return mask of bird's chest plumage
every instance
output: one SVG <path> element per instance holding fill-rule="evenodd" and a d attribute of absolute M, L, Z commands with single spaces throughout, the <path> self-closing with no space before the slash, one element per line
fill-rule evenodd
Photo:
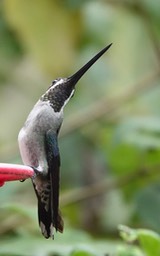
<path fill-rule="evenodd" d="M 58 131 L 60 127 L 63 120 L 63 112 L 55 113 L 53 109 L 49 104 L 50 103 L 46 102 L 38 101 L 31 112 L 30 113 L 26 121 L 24 126 L 21 130 L 19 134 L 18 139 L 20 150 L 23 162 L 28 165 L 37 166 L 41 163 L 45 164 L 46 160 L 45 143 L 45 133 L 51 129 L 56 132 Z"/>

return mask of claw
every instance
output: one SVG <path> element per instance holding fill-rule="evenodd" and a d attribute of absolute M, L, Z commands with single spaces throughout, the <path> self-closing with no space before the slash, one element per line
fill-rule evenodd
<path fill-rule="evenodd" d="M 31 167 L 33 169 L 34 173 L 33 177 L 31 178 L 35 178 L 38 174 L 39 176 L 40 172 L 37 168 L 33 166 L 28 166 Z"/>

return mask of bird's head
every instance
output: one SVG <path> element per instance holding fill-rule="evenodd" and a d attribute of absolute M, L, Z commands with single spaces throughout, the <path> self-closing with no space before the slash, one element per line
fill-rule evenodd
<path fill-rule="evenodd" d="M 42 101 L 48 101 L 53 108 L 55 112 L 60 112 L 64 107 L 73 95 L 74 94 L 75 86 L 80 79 L 95 62 L 109 49 L 112 44 L 109 45 L 103 49 L 98 53 L 88 62 L 74 74 L 71 76 L 67 78 L 59 78 L 54 80 L 51 85 L 46 92 L 41 98 Z"/>

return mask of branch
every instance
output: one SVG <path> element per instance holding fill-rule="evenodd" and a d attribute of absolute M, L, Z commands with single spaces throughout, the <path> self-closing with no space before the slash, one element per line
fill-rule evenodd
<path fill-rule="evenodd" d="M 116 188 L 121 188 L 130 184 L 136 181 L 137 180 L 146 178 L 149 176 L 157 174 L 159 175 L 159 171 L 160 167 L 159 165 L 151 169 L 145 169 L 145 168 L 121 177 L 117 180 L 109 180 L 107 179 L 97 183 L 90 186 L 85 186 L 78 189 L 74 189 L 68 192 L 65 192 L 60 198 L 60 202 L 62 206 L 66 206 L 86 200 L 86 199 L 94 197 L 98 195 L 106 193 L 106 192 Z"/>

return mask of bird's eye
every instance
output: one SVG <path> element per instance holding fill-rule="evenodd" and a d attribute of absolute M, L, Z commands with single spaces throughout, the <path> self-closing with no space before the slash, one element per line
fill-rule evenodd
<path fill-rule="evenodd" d="M 55 81 L 54 79 L 48 89 L 55 85 L 57 83 L 58 79 L 55 79 Z"/>
<path fill-rule="evenodd" d="M 51 86 L 55 85 L 57 81 L 57 79 L 56 79 L 52 81 Z"/>

